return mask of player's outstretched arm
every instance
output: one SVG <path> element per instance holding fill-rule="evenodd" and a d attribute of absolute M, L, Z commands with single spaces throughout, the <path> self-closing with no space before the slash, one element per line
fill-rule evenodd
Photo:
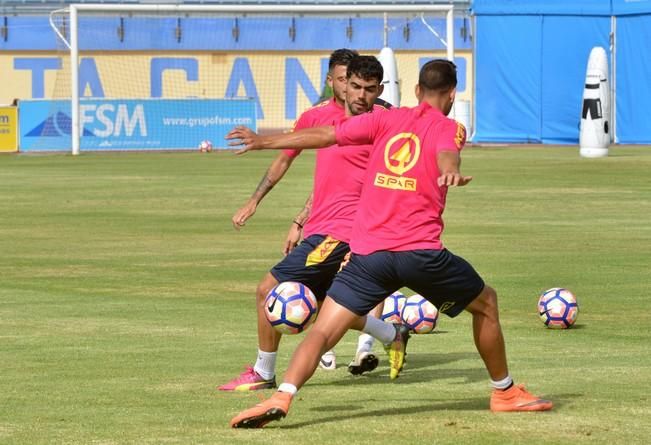
<path fill-rule="evenodd" d="M 232 223 L 235 229 L 238 230 L 245 225 L 246 221 L 255 214 L 258 205 L 266 195 L 282 178 L 293 162 L 294 158 L 282 152 L 281 152 L 273 162 L 262 178 L 251 197 L 247 201 L 244 206 L 237 210 L 232 219 Z"/>
<path fill-rule="evenodd" d="M 465 186 L 472 180 L 472 176 L 463 176 L 460 172 L 460 167 L 461 159 L 458 151 L 442 151 L 437 154 L 437 162 L 439 170 L 441 174 L 437 180 L 438 186 Z"/>
<path fill-rule="evenodd" d="M 311 193 L 300 213 L 293 220 L 288 233 L 283 250 L 283 254 L 286 256 L 297 246 L 301 239 L 302 235 L 302 230 L 309 217 L 311 211 L 313 198 L 313 193 Z"/>
<path fill-rule="evenodd" d="M 269 135 L 261 136 L 246 127 L 237 126 L 227 134 L 226 139 L 230 141 L 228 145 L 237 149 L 236 154 L 242 154 L 252 150 L 281 149 L 289 147 L 296 149 L 302 149 L 321 148 L 330 146 L 336 143 L 334 126 L 328 126 L 308 128 L 297 130 L 291 133 Z"/>

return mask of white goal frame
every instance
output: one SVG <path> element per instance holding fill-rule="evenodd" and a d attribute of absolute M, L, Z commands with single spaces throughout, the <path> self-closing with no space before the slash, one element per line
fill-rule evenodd
<path fill-rule="evenodd" d="M 447 59 L 452 61 L 454 57 L 454 5 L 450 4 L 442 5 L 401 5 L 397 4 L 383 5 L 360 5 L 356 4 L 316 5 L 226 5 L 137 4 L 72 4 L 67 8 L 53 11 L 50 16 L 50 22 L 53 29 L 70 50 L 71 80 L 71 147 L 73 155 L 78 155 L 80 151 L 80 131 L 79 106 L 80 94 L 78 81 L 79 73 L 78 13 L 83 12 L 123 12 L 210 13 L 208 12 L 237 14 L 258 13 L 284 13 L 291 14 L 310 13 L 348 13 L 353 14 L 376 13 L 442 13 L 446 13 L 446 33 Z M 69 43 L 59 31 L 53 20 L 54 13 L 69 13 L 70 39 Z M 388 30 L 385 17 L 385 42 Z"/>

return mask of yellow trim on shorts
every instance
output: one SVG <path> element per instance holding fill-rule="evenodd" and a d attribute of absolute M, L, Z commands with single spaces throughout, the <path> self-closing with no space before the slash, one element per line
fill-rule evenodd
<path fill-rule="evenodd" d="M 335 249 L 340 243 L 340 241 L 335 239 L 328 235 L 311 253 L 307 256 L 305 266 L 309 266 L 316 265 L 323 263 Z"/>

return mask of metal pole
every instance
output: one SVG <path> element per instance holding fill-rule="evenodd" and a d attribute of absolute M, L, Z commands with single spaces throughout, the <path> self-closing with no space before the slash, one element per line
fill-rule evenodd
<path fill-rule="evenodd" d="M 383 43 L 383 47 L 388 47 L 388 35 L 389 31 L 388 20 L 388 15 L 385 11 L 384 16 L 384 27 L 383 31 L 384 33 L 383 38 L 384 36 Z"/>
<path fill-rule="evenodd" d="M 79 75 L 78 70 L 79 66 L 78 61 L 79 56 L 78 33 L 78 10 L 76 5 L 70 5 L 70 16 L 71 48 L 70 58 L 71 80 L 71 121 L 72 155 L 78 155 L 80 151 L 79 98 Z"/>
<path fill-rule="evenodd" d="M 451 7 L 447 12 L 446 17 L 446 28 L 447 50 L 447 59 L 453 62 L 454 58 L 454 11 Z"/>
<path fill-rule="evenodd" d="M 611 142 L 618 143 L 617 130 L 617 122 L 616 118 L 617 114 L 617 80 L 616 73 L 617 63 L 616 65 L 617 57 L 617 50 L 616 33 L 617 17 L 612 15 L 611 20 L 611 34 L 610 49 L 611 71 L 610 76 L 611 80 L 610 84 L 611 92 L 611 106 L 610 108 L 611 116 L 609 116 L 611 127 Z"/>

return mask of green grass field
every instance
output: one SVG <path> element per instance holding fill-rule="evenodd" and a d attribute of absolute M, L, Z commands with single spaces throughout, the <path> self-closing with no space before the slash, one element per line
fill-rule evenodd
<path fill-rule="evenodd" d="M 254 189 L 274 154 L 257 152 L 238 158 L 229 153 L 112 154 L 0 156 L 0 444 L 471 444 L 648 443 L 651 432 L 651 183 L 651 148 L 647 147 L 614 148 L 607 159 L 580 159 L 576 147 L 467 148 L 462 170 L 476 177 L 472 184 L 449 193 L 444 240 L 448 248 L 468 259 L 500 295 L 501 315 L 513 377 L 534 392 L 552 398 L 556 407 L 551 413 L 495 415 L 488 411 L 489 381 L 472 342 L 470 318 L 466 313 L 453 320 L 443 317 L 435 334 L 412 339 L 408 364 L 398 381 L 389 381 L 386 356 L 374 373 L 353 379 L 345 369 L 356 347 L 356 335 L 349 333 L 337 347 L 339 368 L 333 372 L 318 371 L 300 393 L 288 418 L 261 431 L 231 430 L 227 423 L 234 414 L 258 401 L 259 394 L 218 393 L 215 389 L 255 360 L 256 340 L 253 293 L 258 280 L 279 258 L 287 227 L 309 193 L 314 154 L 303 154 L 241 233 L 233 231 L 229 219 Z M 581 310 L 576 327 L 566 331 L 545 330 L 536 313 L 537 295 L 546 288 L 567 286 L 578 296 Z M 287 337 L 281 345 L 278 367 L 281 374 L 301 336 Z"/>

